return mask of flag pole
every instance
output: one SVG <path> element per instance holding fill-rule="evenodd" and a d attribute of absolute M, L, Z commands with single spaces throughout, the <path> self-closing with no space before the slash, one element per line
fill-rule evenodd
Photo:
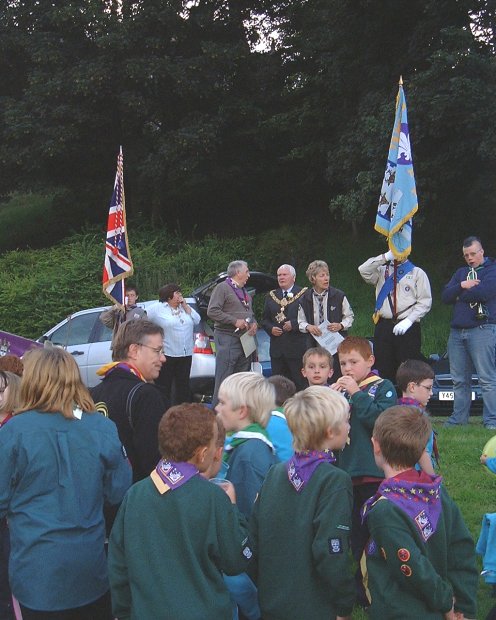
<path fill-rule="evenodd" d="M 122 146 L 120 146 L 117 162 L 117 169 L 114 184 L 114 188 L 110 204 L 108 216 L 102 284 L 103 293 L 108 298 L 121 310 L 125 309 L 124 280 L 133 274 L 134 270 L 129 247 L 127 229 L 123 172 L 123 155 Z"/>

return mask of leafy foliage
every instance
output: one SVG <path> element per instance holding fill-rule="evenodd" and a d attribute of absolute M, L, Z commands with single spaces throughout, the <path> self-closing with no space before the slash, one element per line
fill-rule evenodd
<path fill-rule="evenodd" d="M 487 114 L 495 98 L 494 0 L 424 0 L 413 3 L 406 0 L 306 0 L 172 0 L 123 1 L 77 0 L 73 2 L 25 0 L 0 4 L 0 130 L 1 196 L 17 191 L 48 193 L 59 187 L 66 193 L 55 211 L 64 215 L 63 230 L 104 221 L 119 143 L 124 145 L 128 212 L 141 221 L 167 227 L 190 239 L 198 235 L 234 233 L 298 222 L 303 212 L 307 221 L 319 222 L 330 213 L 334 219 L 367 226 L 377 203 L 392 122 L 396 82 L 403 73 L 409 106 L 413 151 L 420 202 L 427 224 L 464 235 L 466 205 L 471 204 L 471 226 L 480 228 L 494 212 L 495 129 Z M 256 21 L 278 31 L 270 47 L 255 47 L 262 35 Z"/>

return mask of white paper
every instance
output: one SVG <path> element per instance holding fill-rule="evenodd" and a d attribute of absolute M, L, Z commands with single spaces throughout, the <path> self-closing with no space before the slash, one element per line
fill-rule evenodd
<path fill-rule="evenodd" d="M 246 332 L 240 337 L 240 341 L 246 358 L 250 357 L 252 353 L 256 351 L 257 346 L 255 337 L 251 335 L 247 332 Z"/>
<path fill-rule="evenodd" d="M 338 332 L 332 332 L 327 329 L 328 325 L 331 323 L 327 320 L 318 326 L 323 335 L 317 336 L 312 334 L 313 337 L 319 344 L 321 346 L 327 350 L 333 355 L 337 352 L 337 348 L 340 343 L 344 340 L 343 336 Z"/>

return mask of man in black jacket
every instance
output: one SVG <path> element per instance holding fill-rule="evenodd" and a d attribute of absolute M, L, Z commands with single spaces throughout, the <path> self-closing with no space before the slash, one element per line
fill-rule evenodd
<path fill-rule="evenodd" d="M 165 358 L 163 351 L 163 331 L 161 327 L 145 319 L 127 321 L 120 326 L 113 346 L 112 363 L 101 368 L 97 373 L 103 377 L 102 383 L 90 390 L 98 411 L 112 419 L 117 427 L 120 439 L 126 449 L 133 468 L 133 480 L 137 481 L 147 477 L 156 466 L 160 458 L 158 447 L 158 425 L 162 416 L 168 408 L 168 403 L 153 382 L 157 378 Z"/>
<path fill-rule="evenodd" d="M 264 329 L 270 337 L 270 351 L 272 374 L 285 376 L 294 382 L 298 390 L 306 388 L 306 382 L 301 373 L 302 363 L 302 357 L 306 349 L 306 336 L 299 331 L 298 324 L 298 308 L 301 297 L 307 289 L 303 289 L 295 284 L 296 273 L 294 267 L 287 264 L 282 264 L 277 271 L 279 288 L 270 291 L 265 300 L 262 324 Z"/>

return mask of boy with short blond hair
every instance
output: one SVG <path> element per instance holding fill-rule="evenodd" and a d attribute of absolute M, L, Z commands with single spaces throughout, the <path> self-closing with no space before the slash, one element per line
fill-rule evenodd
<path fill-rule="evenodd" d="M 229 376 L 221 383 L 216 411 L 220 417 L 227 432 L 232 434 L 226 444 L 224 458 L 229 466 L 226 477 L 235 486 L 238 508 L 247 518 L 250 516 L 254 501 L 266 474 L 270 467 L 278 461 L 274 447 L 266 430 L 271 411 L 275 406 L 275 390 L 265 377 L 253 372 L 240 372 Z"/>
<path fill-rule="evenodd" d="M 222 381 L 218 394 L 218 401 L 215 409 L 227 432 L 232 434 L 226 443 L 224 457 L 227 467 L 226 479 L 234 485 L 237 505 L 242 514 L 248 518 L 251 514 L 255 500 L 265 477 L 271 466 L 278 462 L 274 447 L 266 430 L 271 411 L 275 406 L 275 389 L 264 376 L 251 372 L 241 372 L 230 375 Z M 253 584 L 245 573 L 226 579 L 232 598 L 237 604 L 245 617 L 251 620 L 257 620 L 260 616 L 256 592 Z"/>
<path fill-rule="evenodd" d="M 328 385 L 328 380 L 333 376 L 333 356 L 324 348 L 319 346 L 308 348 L 303 357 L 303 361 L 302 374 L 307 380 L 310 386 L 315 385 Z"/>
<path fill-rule="evenodd" d="M 432 429 L 429 419 L 416 408 L 405 406 L 394 406 L 383 412 L 375 423 L 372 440 L 375 460 L 386 476 L 376 495 L 364 505 L 363 515 L 368 524 L 371 536 L 366 548 L 366 562 L 371 603 L 368 616 L 373 620 L 395 617 L 404 620 L 428 620 L 476 618 L 476 596 L 478 581 L 474 544 L 458 508 L 441 484 L 443 478 L 413 469 L 419 459 Z"/>
<path fill-rule="evenodd" d="M 349 405 L 342 396 L 322 386 L 312 386 L 296 394 L 285 403 L 285 411 L 294 439 L 295 452 L 288 462 L 276 465 L 269 472 L 257 499 L 250 524 L 251 540 L 254 553 L 253 572 L 258 584 L 260 605 L 263 617 L 269 620 L 310 618 L 316 620 L 347 617 L 351 614 L 354 598 L 354 585 L 350 568 L 349 537 L 351 524 L 352 488 L 349 476 L 334 465 L 335 457 L 334 452 L 342 449 L 347 439 L 349 428 Z"/>
<path fill-rule="evenodd" d="M 363 503 L 375 493 L 383 477 L 382 471 L 376 466 L 373 455 L 371 441 L 372 431 L 375 421 L 382 411 L 396 403 L 396 390 L 390 381 L 382 378 L 372 371 L 375 359 L 368 339 L 351 336 L 342 341 L 338 347 L 342 376 L 330 387 L 346 395 L 351 407 L 350 429 L 350 441 L 339 456 L 339 465 L 352 477 L 354 502 L 353 508 L 351 545 L 354 558 L 359 561 L 362 555 L 368 536 L 367 526 L 361 523 L 360 510 Z M 356 579 L 361 580 L 358 573 Z"/>

